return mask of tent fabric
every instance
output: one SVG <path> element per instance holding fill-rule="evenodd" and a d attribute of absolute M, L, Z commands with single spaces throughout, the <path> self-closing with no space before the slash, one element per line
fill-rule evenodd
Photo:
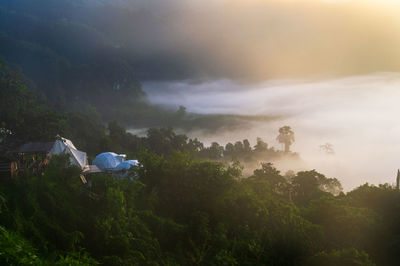
<path fill-rule="evenodd" d="M 124 155 L 119 155 L 115 153 L 111 152 L 105 152 L 96 156 L 94 160 L 93 159 L 93 164 L 103 171 L 107 170 L 108 169 L 113 169 L 118 165 L 123 162 L 126 156 Z"/>
<path fill-rule="evenodd" d="M 63 138 L 61 138 L 65 144 L 69 147 L 73 149 L 78 150 L 70 140 Z"/>
<path fill-rule="evenodd" d="M 139 164 L 140 163 L 136 160 L 128 160 L 126 161 L 125 161 L 117 165 L 114 169 L 114 171 L 128 170 L 133 166 L 138 166 Z"/>
<path fill-rule="evenodd" d="M 70 157 L 72 163 L 76 165 L 80 166 L 81 169 L 84 169 L 88 164 L 87 160 L 87 156 L 86 152 L 84 152 L 70 148 L 68 148 L 67 151 L 69 153 L 73 156 Z"/>
<path fill-rule="evenodd" d="M 55 143 L 54 142 L 52 149 L 51 147 L 50 153 L 58 155 L 56 154 L 59 154 L 64 153 L 67 147 L 65 143 L 64 144 L 62 140 L 56 140 Z"/>
<path fill-rule="evenodd" d="M 121 177 L 122 178 L 127 176 L 129 172 L 129 169 L 134 166 L 139 166 L 139 162 L 136 160 L 127 160 L 117 165 L 113 170 L 113 175 L 117 177 Z"/>
<path fill-rule="evenodd" d="M 60 153 L 64 152 L 66 148 L 68 148 L 72 149 L 77 150 L 77 149 L 71 141 L 65 138 L 58 136 L 57 135 L 57 139 L 54 144 L 50 152 L 54 153 L 52 154 Z"/>
<path fill-rule="evenodd" d="M 88 163 L 87 159 L 87 155 L 86 152 L 83 152 L 76 149 L 76 148 L 70 140 L 60 137 L 59 138 L 59 139 L 55 141 L 55 142 L 50 152 L 52 154 L 58 155 L 59 154 L 69 154 L 70 156 L 70 160 L 71 164 L 75 165 L 83 169 L 87 168 Z"/>

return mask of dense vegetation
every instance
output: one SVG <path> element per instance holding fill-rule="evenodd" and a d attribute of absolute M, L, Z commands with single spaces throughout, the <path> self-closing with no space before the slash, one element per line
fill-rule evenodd
<path fill-rule="evenodd" d="M 400 192 L 387 185 L 374 186 L 365 184 L 344 195 L 337 179 L 328 178 L 314 170 L 309 171 L 281 173 L 268 161 L 276 156 L 297 156 L 287 152 L 275 151 L 259 138 L 253 148 L 247 140 L 227 144 L 224 148 L 216 142 L 207 148 L 198 140 L 174 133 L 171 129 L 150 129 L 145 137 L 139 137 L 126 132 L 117 122 L 110 122 L 106 128 L 100 119 L 83 112 L 63 112 L 55 109 L 36 91 L 30 90 L 17 74 L 2 67 L 0 79 L 1 144 L 10 144 L 30 140 L 52 140 L 57 133 L 70 137 L 79 148 L 88 152 L 91 156 L 106 150 L 127 153 L 128 157 L 140 159 L 141 167 L 134 169 L 128 178 L 118 180 L 112 176 L 99 174 L 90 177 L 90 185 L 83 185 L 79 179 L 80 170 L 69 165 L 66 156 L 54 156 L 43 175 L 27 174 L 0 185 L 0 264 L 9 265 L 276 265 L 397 265 L 397 254 L 400 247 Z M 241 162 L 253 157 L 266 159 L 249 178 L 243 178 Z"/>

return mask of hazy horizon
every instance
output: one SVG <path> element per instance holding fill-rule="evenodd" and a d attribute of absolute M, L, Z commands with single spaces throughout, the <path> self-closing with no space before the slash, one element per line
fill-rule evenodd
<path fill-rule="evenodd" d="M 144 83 L 143 86 L 152 103 L 176 108 L 180 105 L 186 106 L 188 112 L 207 114 L 270 115 L 282 115 L 283 119 L 277 119 L 270 122 L 251 122 L 253 126 L 249 128 L 238 129 L 234 131 L 221 129 L 217 132 L 208 133 L 201 130 L 186 133 L 203 141 L 208 144 L 215 140 L 221 144 L 247 138 L 254 145 L 257 137 L 261 137 L 271 145 L 280 148 L 275 138 L 279 127 L 288 125 L 292 127 L 296 135 L 296 141 L 292 147 L 293 151 L 298 152 L 311 169 L 316 169 L 330 177 L 337 177 L 348 191 L 366 182 L 377 184 L 395 182 L 396 171 L 400 166 L 400 159 L 397 158 L 400 147 L 398 140 L 400 133 L 400 126 L 396 125 L 392 118 L 400 109 L 397 100 L 400 96 L 400 73 L 375 73 L 370 75 L 323 80 L 297 80 L 271 81 L 263 83 L 237 83 L 227 80 L 218 80 L 201 83 L 185 82 L 170 82 Z M 334 144 L 335 155 L 324 154 L 318 147 L 326 143 Z"/>

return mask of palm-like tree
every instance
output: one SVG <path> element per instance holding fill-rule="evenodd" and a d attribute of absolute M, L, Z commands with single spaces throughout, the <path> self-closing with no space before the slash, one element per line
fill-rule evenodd
<path fill-rule="evenodd" d="M 335 154 L 333 146 L 331 143 L 325 143 L 327 144 L 320 145 L 320 149 L 323 151 L 327 154 Z"/>
<path fill-rule="evenodd" d="M 279 129 L 279 134 L 276 139 L 285 146 L 285 150 L 284 150 L 287 154 L 290 150 L 290 145 L 292 145 L 295 140 L 294 136 L 294 132 L 292 131 L 291 127 L 287 126 L 284 126 Z"/>

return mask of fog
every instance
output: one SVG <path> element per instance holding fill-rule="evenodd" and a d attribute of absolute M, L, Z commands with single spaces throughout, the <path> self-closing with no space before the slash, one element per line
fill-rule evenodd
<path fill-rule="evenodd" d="M 298 77 L 355 75 L 381 71 L 400 71 L 399 35 L 400 21 L 399 16 L 400 4 L 387 0 L 348 0 L 344 1 L 308 0 L 207 0 L 201 1 L 167 0 L 86 0 L 89 2 L 109 4 L 99 5 L 83 17 L 97 29 L 100 30 L 117 51 L 134 63 L 139 80 L 163 80 L 208 78 L 215 79 L 226 78 L 240 80 L 264 80 L 274 78 L 294 78 Z M 117 7 L 121 5 L 124 7 L 122 11 Z"/>
<path fill-rule="evenodd" d="M 246 138 L 254 145 L 257 137 L 261 137 L 272 146 L 281 148 L 275 139 L 279 128 L 284 125 L 292 126 L 296 139 L 291 151 L 299 152 L 306 165 L 303 170 L 315 169 L 330 177 L 337 177 L 342 183 L 346 191 L 367 182 L 377 184 L 394 182 L 397 169 L 400 165 L 400 126 L 397 122 L 397 117 L 400 112 L 400 73 L 377 73 L 366 76 L 355 76 L 337 79 L 309 81 L 305 80 L 276 80 L 259 84 L 239 83 L 228 80 L 220 80 L 204 82 L 150 82 L 142 84 L 151 102 L 175 108 L 183 104 L 189 112 L 209 114 L 279 115 L 285 118 L 268 122 L 252 122 L 251 126 L 233 131 L 220 130 L 217 134 L 204 131 L 187 132 L 190 136 L 198 137 L 207 144 L 216 141 L 222 144 Z M 320 149 L 320 144 L 331 143 L 335 151 L 334 155 L 326 153 Z"/>

